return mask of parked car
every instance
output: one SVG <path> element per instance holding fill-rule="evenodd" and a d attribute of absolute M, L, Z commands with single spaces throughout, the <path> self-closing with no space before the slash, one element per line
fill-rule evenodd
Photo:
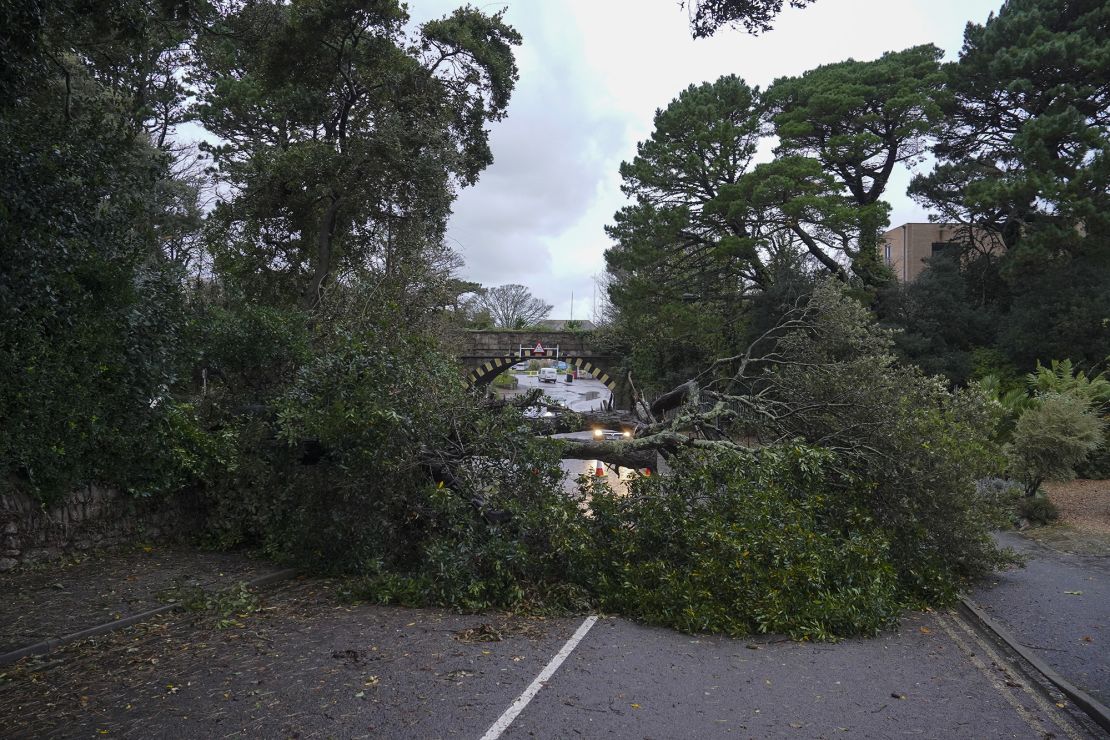
<path fill-rule="evenodd" d="M 611 440 L 619 440 L 631 438 L 631 431 L 625 430 L 618 430 L 595 428 L 593 431 L 593 435 L 595 439 Z"/>
<path fill-rule="evenodd" d="M 556 383 L 558 374 L 555 368 L 548 367 L 539 369 L 539 382 L 545 382 Z"/>
<path fill-rule="evenodd" d="M 526 361 L 514 364 L 511 369 L 517 371 L 527 371 L 529 368 L 529 363 Z"/>

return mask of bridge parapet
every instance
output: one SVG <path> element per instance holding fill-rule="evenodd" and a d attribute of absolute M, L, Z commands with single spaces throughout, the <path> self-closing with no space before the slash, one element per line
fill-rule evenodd
<path fill-rule="evenodd" d="M 519 348 L 529 351 L 539 342 L 549 351 L 549 357 L 554 357 L 554 352 L 558 347 L 560 355 L 598 355 L 591 344 L 592 332 L 546 331 L 535 331 L 471 330 L 464 335 L 465 346 L 463 357 L 503 357 L 507 350 L 516 357 Z"/>

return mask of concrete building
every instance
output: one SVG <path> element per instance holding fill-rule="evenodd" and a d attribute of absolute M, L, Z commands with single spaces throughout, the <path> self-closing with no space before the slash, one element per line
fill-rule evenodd
<path fill-rule="evenodd" d="M 883 233 L 883 242 L 880 247 L 882 260 L 894 271 L 898 281 L 907 282 L 915 280 L 925 268 L 927 259 L 945 249 L 949 249 L 958 244 L 966 243 L 964 227 L 958 223 L 907 223 Z M 992 252 L 1000 252 L 1004 247 L 995 239 L 976 239 L 978 248 L 985 248 Z"/>
<path fill-rule="evenodd" d="M 915 280 L 925 267 L 925 260 L 946 247 L 957 238 L 958 224 L 924 223 L 907 223 L 889 230 L 883 234 L 882 255 L 883 262 L 894 271 L 899 281 L 908 282 Z"/>

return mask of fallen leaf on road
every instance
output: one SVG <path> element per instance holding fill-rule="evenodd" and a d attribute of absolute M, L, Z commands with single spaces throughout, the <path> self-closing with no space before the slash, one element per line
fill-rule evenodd
<path fill-rule="evenodd" d="M 640 709 L 641 707 L 641 705 L 637 703 L 634 703 L 630 704 L 631 708 L 636 709 Z"/>
<path fill-rule="evenodd" d="M 931 632 L 930 628 L 923 626 L 919 628 L 919 631 L 924 634 L 930 634 Z"/>
<path fill-rule="evenodd" d="M 803 723 L 791 722 L 789 724 L 790 727 L 798 729 L 803 727 Z"/>
<path fill-rule="evenodd" d="M 1089 636 L 1084 636 L 1080 639 L 1085 642 L 1091 642 L 1093 641 L 1091 637 Z"/>
<path fill-rule="evenodd" d="M 1064 593 L 1068 595 L 1076 595 L 1074 596 L 1082 595 L 1083 591 L 1065 591 Z"/>
<path fill-rule="evenodd" d="M 890 696 L 897 699 L 901 700 L 905 700 L 907 698 L 905 694 L 901 694 L 894 692 L 892 692 Z"/>
<path fill-rule="evenodd" d="M 490 624 L 482 624 L 476 627 L 467 628 L 454 633 L 455 639 L 461 642 L 494 642 L 503 640 L 502 632 Z"/>

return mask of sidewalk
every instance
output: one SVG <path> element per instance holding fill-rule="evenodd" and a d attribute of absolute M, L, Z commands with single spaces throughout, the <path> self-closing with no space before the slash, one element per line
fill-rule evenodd
<path fill-rule="evenodd" d="M 0 578 L 0 655 L 46 640 L 70 634 L 147 611 L 179 599 L 191 589 L 219 590 L 279 569 L 271 564 L 232 553 L 206 552 L 179 546 L 136 546 L 105 553 L 91 553 L 78 563 L 70 560 L 6 572 Z"/>
<path fill-rule="evenodd" d="M 1014 634 L 1018 640 L 1066 678 L 1104 705 L 1110 705 L 1110 556 L 1057 551 L 1015 532 L 1004 532 L 996 535 L 1000 543 L 1026 555 L 1027 567 L 996 574 L 969 595 L 971 601 Z"/>

